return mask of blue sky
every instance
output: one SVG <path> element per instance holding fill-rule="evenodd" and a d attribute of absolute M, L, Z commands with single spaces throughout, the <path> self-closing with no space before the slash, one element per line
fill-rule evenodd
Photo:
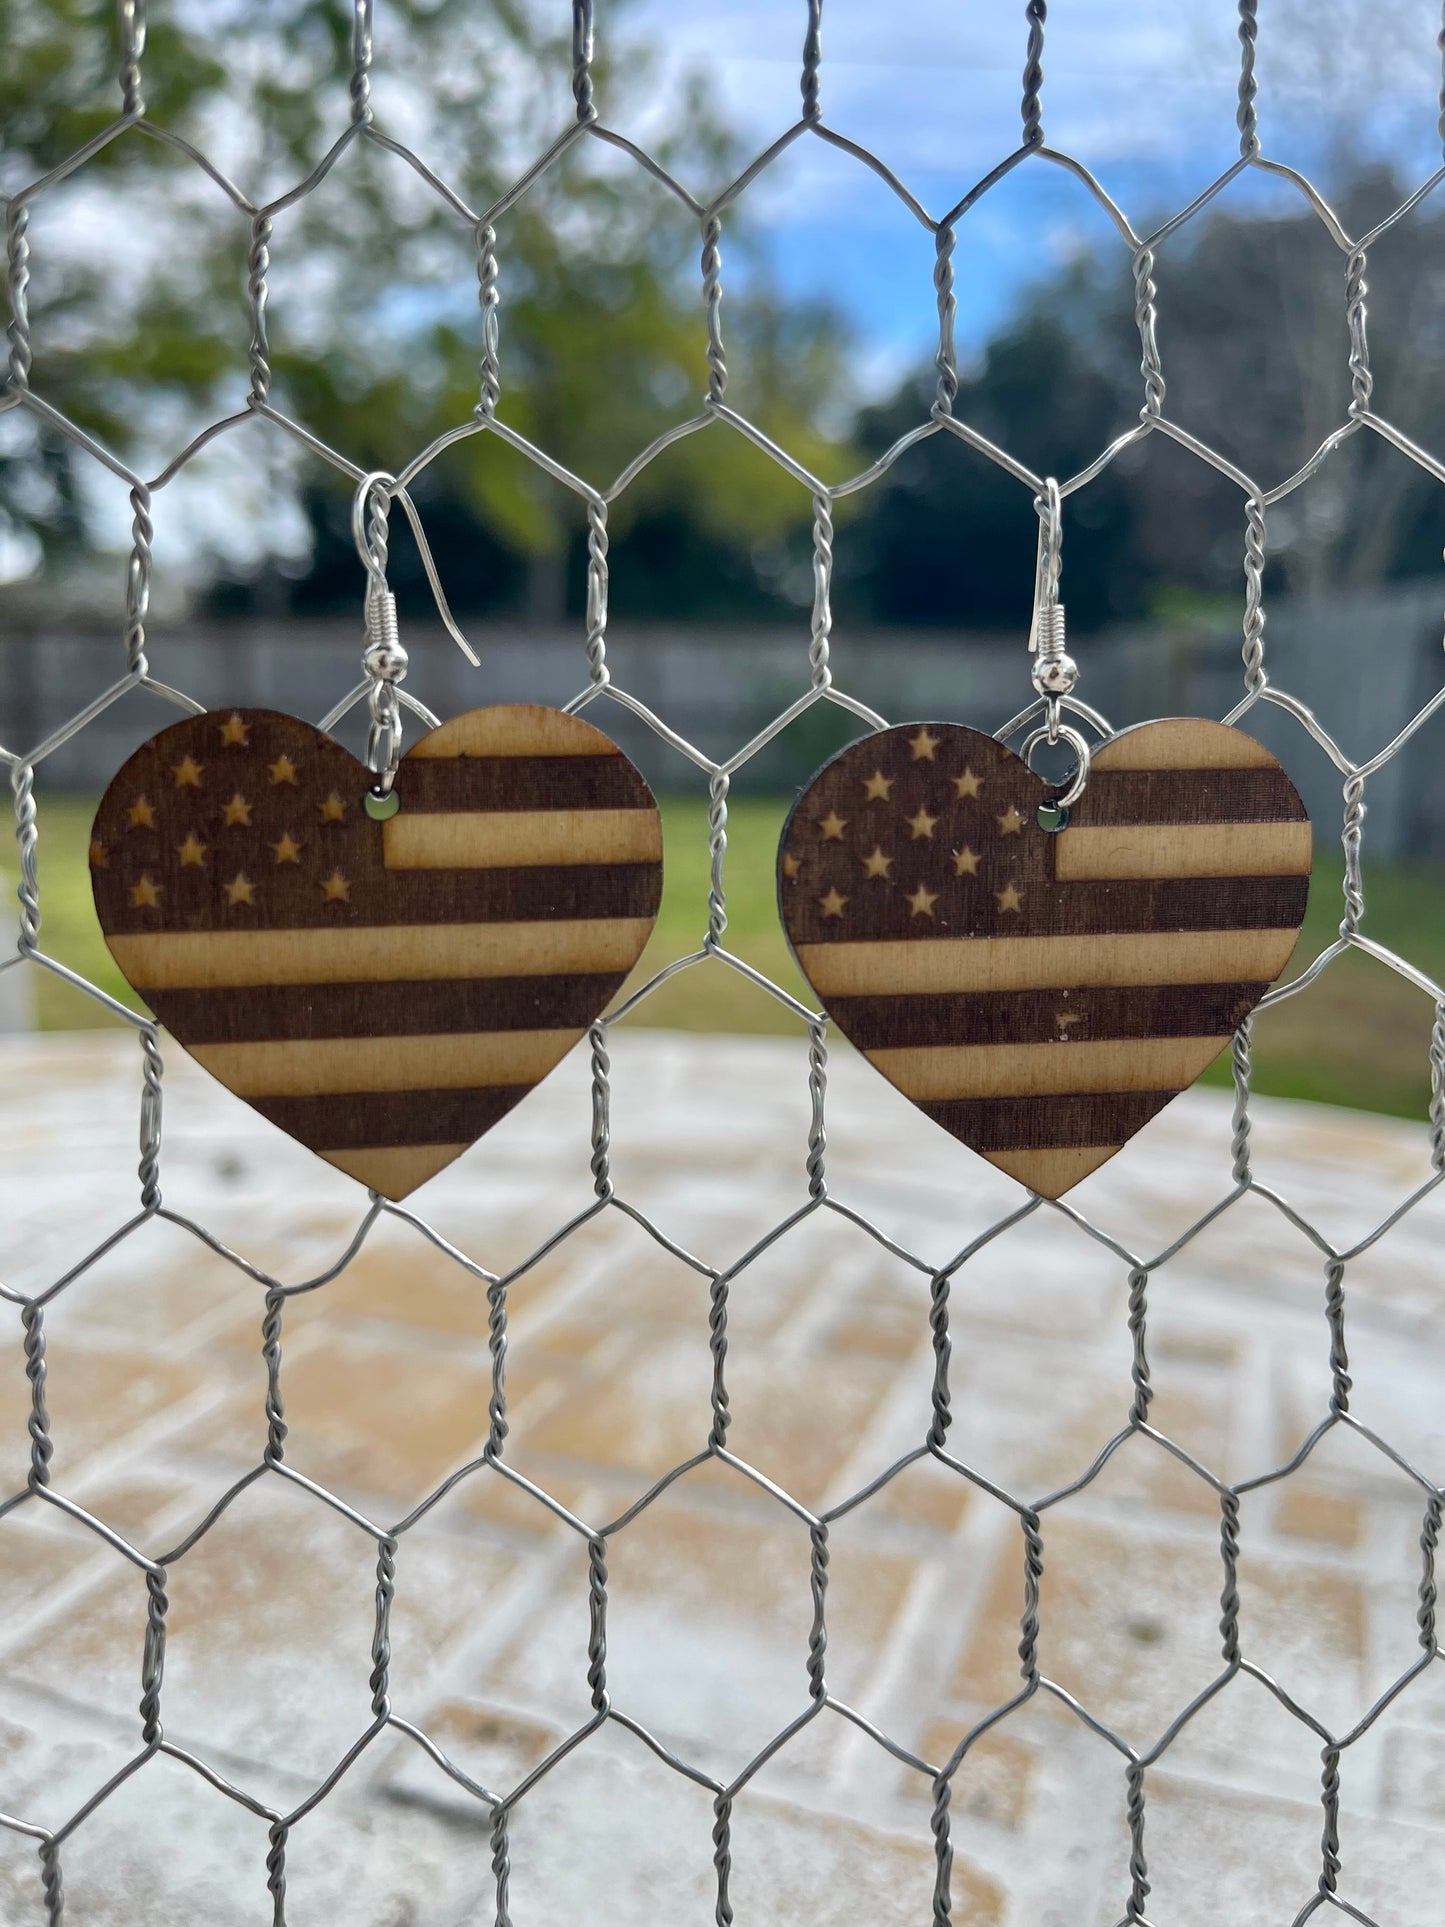
<path fill-rule="evenodd" d="M 1086 163 L 1138 226 L 1179 209 L 1238 155 L 1235 111 L 1239 53 L 1234 5 L 1216 0 L 1053 0 L 1047 27 L 1043 105 L 1046 138 Z M 941 213 L 1017 143 L 1025 30 L 1021 0 L 826 0 L 822 100 L 827 123 L 877 151 L 932 213 Z M 1438 10 L 1426 0 L 1265 0 L 1257 64 L 1261 132 L 1267 154 L 1326 179 L 1340 150 L 1391 159 L 1413 187 L 1440 163 Z M 899 203 L 858 163 L 812 140 L 799 143 L 749 191 L 749 214 L 763 229 L 775 273 L 790 295 L 830 291 L 857 325 L 864 385 L 876 389 L 932 348 L 932 241 Z M 642 0 L 625 19 L 666 47 L 672 65 L 702 69 L 730 124 L 761 148 L 796 116 L 804 5 L 794 0 Z M 957 261 L 960 351 L 966 356 L 1013 306 L 1022 286 L 1082 246 L 1123 249 L 1090 197 L 1060 169 L 1030 163 L 985 197 L 960 224 Z M 1243 190 L 1256 200 L 1290 195 L 1257 176 Z M 599 38 L 608 32 L 606 4 L 599 6 Z"/>

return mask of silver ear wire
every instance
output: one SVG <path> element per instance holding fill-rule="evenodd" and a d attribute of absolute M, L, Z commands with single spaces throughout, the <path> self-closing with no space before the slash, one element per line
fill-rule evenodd
<path fill-rule="evenodd" d="M 1058 597 L 1062 536 L 1060 492 L 1056 478 L 1048 477 L 1035 503 L 1039 524 L 1034 601 L 1028 648 L 1035 657 L 1031 677 L 1038 692 L 1049 698 L 1051 741 L 1056 740 L 1058 699 L 1072 693 L 1078 678 L 1078 666 L 1065 650 L 1066 627 L 1064 606 Z"/>
<path fill-rule="evenodd" d="M 406 675 L 410 660 L 400 640 L 396 603 L 387 581 L 389 506 L 396 479 L 382 470 L 364 475 L 353 498 L 352 534 L 367 575 L 364 615 L 366 642 L 361 662 L 369 684 L 367 695 L 370 712 L 367 760 L 377 779 L 367 799 L 368 809 L 373 799 L 391 815 L 400 804 L 392 790 L 400 757 L 403 729 L 397 686 Z"/>
<path fill-rule="evenodd" d="M 1034 500 L 1039 523 L 1034 599 L 1028 646 L 1034 660 L 1030 677 L 1036 690 L 1045 698 L 1045 735 L 1051 746 L 1066 732 L 1060 721 L 1061 700 L 1072 695 L 1078 680 L 1078 666 L 1066 650 L 1065 608 L 1058 595 L 1061 566 L 1062 531 L 1060 490 L 1055 477 L 1046 478 L 1042 491 Z M 1089 767 L 1085 757 L 1074 780 L 1080 792 Z"/>

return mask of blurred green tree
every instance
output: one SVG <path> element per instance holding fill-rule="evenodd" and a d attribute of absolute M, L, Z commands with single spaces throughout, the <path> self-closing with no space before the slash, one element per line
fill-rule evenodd
<path fill-rule="evenodd" d="M 1296 471 L 1347 417 L 1351 403 L 1344 258 L 1307 205 L 1275 198 L 1263 207 L 1224 203 L 1161 246 L 1155 269 L 1167 415 L 1227 456 L 1266 490 Z M 993 627 L 1026 623 L 1037 525 L 1025 489 L 995 465 L 937 436 L 900 460 L 839 550 L 840 596 L 876 620 Z M 1025 292 L 1016 313 L 961 378 L 954 414 L 1035 467 L 1063 478 L 1081 469 L 1137 421 L 1142 395 L 1132 281 L 1123 249 L 1078 257 Z M 1156 439 L 1128 450 L 1067 506 L 1064 591 L 1071 621 L 1082 628 L 1159 613 L 1180 613 L 1240 593 L 1244 498 L 1237 486 Z M 1436 571 L 1445 534 L 1445 493 L 1420 467 L 1365 429 L 1333 453 L 1309 482 L 1268 512 L 1270 592 L 1315 595 Z M 1427 201 L 1369 250 L 1370 357 L 1378 410 L 1438 457 L 1445 456 L 1445 339 L 1440 298 L 1445 286 L 1445 215 Z M 1390 171 L 1341 163 L 1347 184 L 1335 203 L 1347 233 L 1363 233 L 1406 198 Z M 877 455 L 920 419 L 933 395 L 931 371 L 862 413 L 855 433 L 866 452 Z"/>
<path fill-rule="evenodd" d="M 35 391 L 143 471 L 159 469 L 202 425 L 245 405 L 247 218 L 193 164 L 137 127 L 107 146 L 35 208 L 31 287 Z M 624 154 L 587 138 L 497 219 L 503 420 L 578 475 L 603 486 L 657 434 L 695 413 L 707 376 L 697 220 Z M 478 398 L 481 337 L 473 231 L 393 152 L 358 140 L 314 189 L 276 214 L 268 318 L 274 405 L 361 466 L 397 468 L 439 435 L 469 421 Z M 321 163 L 348 110 L 349 20 L 326 0 L 184 4 L 150 31 L 143 68 L 148 118 L 197 145 L 258 204 L 285 194 Z M 481 10 L 463 0 L 391 0 L 374 103 L 378 128 L 403 140 L 477 209 L 491 205 L 573 117 L 566 13 L 509 0 Z M 646 564 L 637 612 L 681 615 L 770 605 L 776 594 L 756 555 L 807 523 L 807 497 L 734 435 L 715 426 L 677 446 L 626 491 L 612 529 Z M 517 606 L 551 617 L 580 598 L 584 520 L 578 500 L 487 435 L 459 441 L 419 478 L 416 491 L 447 585 L 462 608 Z M 115 10 L 104 0 L 0 0 L 0 179 L 13 191 L 102 130 L 114 115 Z M 219 540 L 209 561 L 220 606 L 351 607 L 357 594 L 348 483 L 290 447 L 270 449 L 271 525 L 235 555 Z M 762 256 L 730 232 L 725 239 L 746 295 L 728 307 L 729 349 L 742 348 L 751 381 L 748 403 L 804 462 L 838 455 L 838 440 L 816 424 L 838 418 L 846 366 L 843 324 L 827 307 L 787 308 L 772 294 Z M 661 73 L 651 48 L 612 33 L 613 57 L 596 65 L 597 98 L 621 119 L 641 101 L 657 110 L 648 148 L 665 167 L 704 193 L 727 180 L 740 159 L 688 76 Z M 0 441 L 0 516 L 55 563 L 86 538 L 83 457 L 24 411 L 10 411 Z M 419 567 L 398 524 L 397 587 Z"/>

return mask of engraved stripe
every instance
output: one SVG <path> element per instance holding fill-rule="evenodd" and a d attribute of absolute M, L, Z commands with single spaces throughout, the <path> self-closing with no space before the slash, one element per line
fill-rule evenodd
<path fill-rule="evenodd" d="M 520 704 L 491 706 L 467 711 L 418 740 L 408 752 L 408 759 L 451 758 L 462 756 L 509 756 L 556 755 L 579 756 L 620 755 L 618 747 L 598 729 L 581 718 L 545 706 Z"/>
<path fill-rule="evenodd" d="M 408 1034 L 190 1045 L 191 1054 L 238 1096 L 307 1096 L 345 1093 L 536 1084 L 568 1053 L 583 1031 L 543 1029 L 450 1035 Z"/>
<path fill-rule="evenodd" d="M 430 813 L 401 812 L 383 825 L 383 860 L 388 870 L 644 863 L 660 861 L 662 853 L 660 818 L 651 810 L 590 810 Z"/>
<path fill-rule="evenodd" d="M 1128 1140 L 1179 1093 L 1168 1090 L 1053 1094 L 1046 1096 L 1011 1096 L 918 1100 L 920 1109 L 968 1145 L 981 1152 L 1067 1148 Z"/>
<path fill-rule="evenodd" d="M 377 1147 L 444 1144 L 471 1141 L 500 1120 L 528 1093 L 528 1085 L 508 1085 L 462 1089 L 430 1088 L 400 1092 L 372 1090 L 335 1095 L 270 1096 L 254 1095 L 247 1099 L 258 1112 L 302 1142 L 332 1151 Z"/>
<path fill-rule="evenodd" d="M 1216 823 L 1202 825 L 1071 827 L 1058 837 L 1055 861 L 1058 880 L 1271 877 L 1309 875 L 1312 859 L 1312 832 L 1308 822 Z"/>
<path fill-rule="evenodd" d="M 353 1149 L 319 1150 L 318 1155 L 361 1183 L 393 1199 L 401 1199 L 470 1148 L 469 1142 L 405 1146 L 372 1146 Z"/>
<path fill-rule="evenodd" d="M 332 930 L 209 931 L 108 936 L 107 942 L 121 969 L 137 991 L 263 985 L 540 976 L 556 973 L 626 971 L 637 960 L 652 928 L 652 918 L 547 922 L 366 927 Z"/>
<path fill-rule="evenodd" d="M 1138 726 L 1105 743 L 1094 753 L 1093 764 L 1101 770 L 1210 769 L 1268 768 L 1277 766 L 1275 757 L 1257 741 L 1232 726 L 1197 718 L 1170 718 Z"/>
<path fill-rule="evenodd" d="M 158 1018 L 194 1052 L 197 1045 L 292 1039 L 379 1036 L 403 1030 L 415 1035 L 517 1030 L 585 1030 L 625 981 L 624 971 L 604 973 L 376 983 L 261 985 L 239 988 L 222 999 L 205 990 L 151 991 L 146 998 Z"/>
<path fill-rule="evenodd" d="M 907 887 L 863 902 L 857 927 L 871 940 L 952 936 L 972 942 L 992 932 L 1011 937 L 1108 935 L 1129 932 L 1206 931 L 1298 927 L 1308 903 L 1309 876 L 1102 878 L 1058 883 L 1025 875 L 1020 885 L 1020 907 L 1001 924 L 989 886 L 945 877 L 930 919 L 914 916 Z M 845 916 L 829 918 L 823 901 L 815 894 L 785 897 L 784 915 L 794 944 L 850 940 L 855 899 L 849 899 Z M 1072 829 L 1054 841 L 1065 842 L 1075 834 Z M 864 888 L 873 892 L 881 887 L 871 881 Z"/>
<path fill-rule="evenodd" d="M 934 939 L 799 945 L 796 952 L 802 968 L 819 997 L 879 994 L 944 993 L 1034 988 L 1145 985 L 1274 980 L 1287 962 L 1299 937 L 1298 929 L 1257 929 L 1228 932 L 1175 932 L 1077 937 Z"/>
<path fill-rule="evenodd" d="M 1285 772 L 1278 767 L 1223 770 L 1211 768 L 1194 770 L 1112 769 L 1093 766 L 1084 793 L 1070 809 L 1073 826 L 1140 823 L 1193 825 L 1205 823 L 1303 821 L 1306 813 L 1297 791 Z"/>
<path fill-rule="evenodd" d="M 869 1050 L 868 1060 L 909 1097 L 917 1101 L 954 1098 L 1184 1089 L 1219 1055 L 1227 1040 L 1217 1036 L 983 1045 L 948 1045 Z"/>
<path fill-rule="evenodd" d="M 491 810 L 507 811 L 570 808 L 656 809 L 656 803 L 642 775 L 622 755 L 611 754 L 520 757 L 511 756 L 435 756 L 415 762 L 404 757 L 397 774 L 396 785 L 404 811 Z"/>
<path fill-rule="evenodd" d="M 830 1001 L 830 1015 L 859 1050 L 938 1044 L 1026 1044 L 1068 1039 L 1074 1042 L 1104 1038 L 1210 1036 L 1225 1040 L 1270 987 L 1266 982 L 1223 982 L 1218 984 L 1042 989 L 988 993 L 837 998 Z"/>
<path fill-rule="evenodd" d="M 415 869 L 383 871 L 379 862 L 358 866 L 330 858 L 317 865 L 321 879 L 339 869 L 348 894 L 340 901 L 327 899 L 316 874 L 295 863 L 251 872 L 254 902 L 244 906 L 229 906 L 225 886 L 233 870 L 229 864 L 210 874 L 187 872 L 183 887 L 189 900 L 169 927 L 178 929 L 311 928 L 326 929 L 435 923 L 523 922 L 653 916 L 661 900 L 662 867 L 655 863 L 588 864 L 437 870 Z M 95 897 L 105 928 L 113 933 L 138 934 L 157 930 L 156 911 L 131 904 L 128 878 L 119 874 L 96 879 Z M 1261 914 L 1255 921 L 1276 921 Z"/>

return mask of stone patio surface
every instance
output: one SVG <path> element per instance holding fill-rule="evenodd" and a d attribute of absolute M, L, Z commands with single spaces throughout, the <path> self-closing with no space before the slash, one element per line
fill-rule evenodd
<path fill-rule="evenodd" d="M 263 1287 L 180 1226 L 152 1219 L 80 1272 L 46 1311 L 51 1486 L 153 1558 L 187 1537 L 264 1449 Z M 169 1568 L 164 1735 L 268 1807 L 294 1812 L 371 1724 L 376 1541 L 310 1490 L 267 1471 Z M 607 1688 L 613 1704 L 704 1775 L 725 1784 L 809 1702 L 809 1528 L 763 1487 L 716 1459 L 687 1473 L 607 1541 Z M 390 1704 L 472 1777 L 505 1793 L 589 1719 L 587 1541 L 527 1492 L 482 1465 L 400 1537 L 391 1625 Z M 709 1283 L 619 1208 L 604 1208 L 522 1275 L 510 1291 L 507 1461 L 593 1528 L 615 1519 L 710 1432 Z M 838 1211 L 807 1214 L 736 1276 L 730 1295 L 729 1448 L 812 1512 L 838 1504 L 925 1440 L 931 1419 L 930 1279 Z M 281 1338 L 287 1464 L 389 1530 L 486 1443 L 491 1382 L 485 1285 L 401 1216 L 385 1215 L 337 1278 L 286 1303 Z M 903 1748 L 938 1767 L 982 1716 L 1019 1692 L 1025 1549 L 1016 1510 L 935 1459 L 920 1460 L 833 1523 L 828 1541 L 827 1688 Z M 1220 1496 L 1164 1446 L 1137 1436 L 1042 1519 L 1041 1670 L 1141 1754 L 1220 1671 Z M 1131 1410 L 1128 1262 L 1062 1211 L 1044 1206 L 974 1255 L 952 1282 L 952 1455 L 1026 1505 L 1083 1476 Z M 1241 1651 L 1329 1732 L 1342 1736 L 1418 1659 L 1423 1488 L 1361 1435 L 1337 1426 L 1292 1474 L 1241 1499 Z M 1329 1411 L 1324 1255 L 1273 1200 L 1240 1196 L 1149 1278 L 1150 1423 L 1230 1483 L 1285 1464 Z M 54 1833 L 139 1750 L 145 1576 L 76 1518 L 32 1498 L 0 1521 L 0 1809 Z M 807 1044 L 621 1030 L 611 1036 L 616 1194 L 707 1265 L 723 1268 L 807 1203 Z M 1238 1674 L 1146 1771 L 1149 1919 L 1158 1927 L 1288 1927 L 1319 1880 L 1321 1737 L 1254 1678 Z M 885 1927 L 933 1918 L 932 1781 L 827 1707 L 740 1789 L 732 1813 L 731 1901 L 738 1927 Z M 969 1927 L 1113 1927 L 1129 1901 L 1125 1756 L 1058 1697 L 1041 1691 L 972 1747 L 953 1779 L 953 1920 Z M 510 1904 L 516 1927 L 706 1927 L 714 1915 L 713 1798 L 613 1721 L 541 1777 L 512 1810 Z M 404 1733 L 385 1730 L 288 1838 L 287 1917 L 297 1927 L 457 1927 L 494 1918 L 489 1814 Z M 43 1292 L 134 1213 L 139 1054 L 132 1036 L 77 1035 L 0 1046 L 4 1284 Z M 67 1920 L 96 1927 L 269 1923 L 266 1823 L 177 1760 L 152 1757 L 61 1844 Z M 288 1284 L 333 1266 L 364 1217 L 365 1196 L 166 1048 L 164 1202 Z M 1342 1755 L 1339 1895 L 1384 1927 L 1438 1927 L 1445 1874 L 1445 1675 L 1431 1666 Z M 1025 1199 L 1021 1189 L 949 1140 L 851 1055 L 829 1067 L 829 1193 L 936 1268 Z M 1445 1477 L 1445 1190 L 1434 1191 L 1345 1269 L 1353 1413 L 1436 1483 Z M 585 1048 L 412 1204 L 452 1246 L 506 1273 L 593 1200 Z M 1253 1131 L 1254 1174 L 1338 1250 L 1350 1249 L 1430 1176 L 1425 1127 L 1260 1101 Z M 1230 1192 L 1230 1099 L 1186 1094 L 1069 1201 L 1128 1252 L 1152 1259 Z M 4 1305 L 3 1489 L 26 1484 L 30 1404 L 18 1308 Z M 45 1919 L 36 1840 L 0 1834 L 0 1920 Z"/>

